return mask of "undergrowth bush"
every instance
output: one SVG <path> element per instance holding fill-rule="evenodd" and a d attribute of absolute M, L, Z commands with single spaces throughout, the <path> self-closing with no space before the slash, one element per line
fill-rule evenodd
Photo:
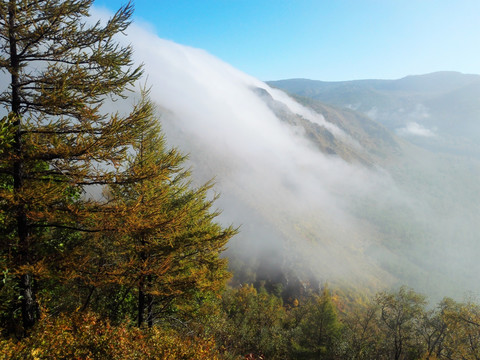
<path fill-rule="evenodd" d="M 15 339 L 0 340 L 0 359 L 36 360 L 45 359 L 53 360 L 62 359 L 113 359 L 187 359 L 210 360 L 219 359 L 214 339 L 207 339 L 185 336 L 173 330 L 156 327 L 149 329 L 141 329 L 125 324 L 113 327 L 108 321 L 102 320 L 96 315 L 92 313 L 77 313 L 69 316 L 63 315 L 54 319 L 46 317 L 35 326 L 27 338 L 19 341 Z"/>

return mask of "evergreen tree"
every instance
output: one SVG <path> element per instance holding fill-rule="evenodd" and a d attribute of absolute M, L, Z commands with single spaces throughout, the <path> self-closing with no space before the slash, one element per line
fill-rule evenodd
<path fill-rule="evenodd" d="M 106 23 L 89 25 L 86 20 L 93 0 L 9 0 L 0 3 L 0 69 L 10 77 L 8 87 L 0 96 L 0 102 L 8 111 L 1 124 L 0 167 L 2 184 L 0 191 L 2 238 L 0 251 L 3 270 L 16 275 L 24 330 L 33 326 L 38 317 L 35 281 L 47 273 L 52 260 L 65 254 L 65 247 L 75 248 L 73 232 L 92 233 L 104 230 L 96 225 L 96 213 L 100 213 L 104 204 L 84 195 L 93 187 L 136 181 L 122 164 L 132 143 L 143 130 L 148 111 L 142 106 L 137 106 L 126 116 L 106 114 L 102 110 L 105 99 L 121 96 L 141 75 L 141 68 L 132 66 L 130 47 L 123 47 L 114 41 L 114 36 L 127 28 L 132 11 L 130 3 L 123 7 Z"/>
<path fill-rule="evenodd" d="M 320 295 L 314 295 L 302 306 L 296 309 L 294 315 L 296 319 L 295 329 L 293 333 L 292 342 L 293 353 L 296 359 L 333 359 L 338 358 L 336 353 L 337 341 L 339 340 L 341 331 L 341 324 L 337 317 L 337 312 L 329 291 L 326 286 Z"/>

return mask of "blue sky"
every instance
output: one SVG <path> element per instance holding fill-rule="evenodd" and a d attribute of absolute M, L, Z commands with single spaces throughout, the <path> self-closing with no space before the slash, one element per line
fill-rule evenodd
<path fill-rule="evenodd" d="M 306 78 L 329 81 L 373 78 L 394 79 L 410 75 L 446 70 L 480 74 L 480 0 L 150 0 L 136 0 L 134 22 L 147 24 L 159 37 L 182 44 L 204 49 L 242 71 L 263 80 L 274 80 L 290 78 Z M 96 0 L 94 5 L 115 11 L 125 1 L 116 0 Z"/>

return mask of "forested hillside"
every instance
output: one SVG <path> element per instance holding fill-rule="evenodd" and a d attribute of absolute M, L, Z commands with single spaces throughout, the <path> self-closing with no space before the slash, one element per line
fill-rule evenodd
<path fill-rule="evenodd" d="M 357 111 L 379 122 L 388 128 L 412 142 L 427 149 L 454 154 L 479 157 L 480 151 L 478 140 L 480 136 L 480 106 L 478 101 L 480 94 L 480 75 L 444 71 L 423 75 L 409 76 L 396 80 L 362 80 L 338 82 L 327 82 L 304 79 L 295 79 L 271 81 L 270 85 L 286 90 L 290 93 L 321 101 L 328 104 Z"/>
<path fill-rule="evenodd" d="M 174 77 L 143 86 L 150 62 L 140 66 L 129 40 L 133 4 L 123 6 L 105 22 L 90 20 L 93 0 L 12 0 L 0 2 L 0 102 L 4 109 L 0 124 L 0 359 L 477 359 L 480 355 L 480 306 L 472 299 L 460 301 L 434 294 L 436 305 L 411 288 L 398 286 L 403 282 L 430 290 L 444 277 L 449 294 L 463 288 L 476 274 L 469 226 L 458 236 L 465 247 L 451 264 L 472 264 L 466 273 L 445 265 L 450 258 L 436 245 L 447 246 L 448 236 L 440 237 L 443 227 L 432 231 L 425 219 L 418 219 L 414 201 L 428 199 L 426 209 L 443 216 L 447 226 L 459 223 L 446 221 L 452 199 L 461 199 L 469 211 L 479 205 L 475 198 L 451 189 L 449 172 L 438 186 L 430 186 L 427 177 L 447 170 L 443 161 L 424 171 L 421 161 L 431 159 L 429 152 L 420 152 L 366 116 L 305 99 L 296 100 L 195 50 L 175 47 L 184 62 L 163 63 L 161 41 L 147 41 L 149 50 L 161 53 L 148 59 L 165 72 L 182 64 L 181 83 Z M 189 72 L 211 76 L 211 68 L 219 72 L 216 83 L 189 78 Z M 477 189 L 475 183 L 459 179 L 459 186 Z M 464 163 L 456 163 L 458 172 L 464 174 Z M 432 257 L 419 262 L 419 255 Z M 472 218 L 462 218 L 468 226 Z"/>

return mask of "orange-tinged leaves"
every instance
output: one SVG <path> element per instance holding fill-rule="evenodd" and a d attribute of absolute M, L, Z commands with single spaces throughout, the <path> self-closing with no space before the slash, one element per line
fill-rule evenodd
<path fill-rule="evenodd" d="M 110 359 L 114 360 L 133 359 L 181 359 L 214 360 L 220 358 L 213 338 L 186 337 L 172 330 L 165 330 L 160 328 L 146 329 L 142 330 L 125 324 L 114 326 L 91 313 L 75 313 L 68 315 L 63 315 L 55 319 L 45 318 L 34 328 L 29 337 L 21 341 L 9 340 L 0 340 L 0 359 L 22 360 L 33 359 L 47 359 L 51 360 L 64 359 Z"/>

